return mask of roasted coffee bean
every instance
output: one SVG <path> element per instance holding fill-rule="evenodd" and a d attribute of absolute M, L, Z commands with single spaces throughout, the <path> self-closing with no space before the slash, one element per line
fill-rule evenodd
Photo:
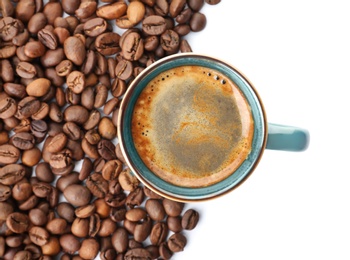
<path fill-rule="evenodd" d="M 84 22 L 84 32 L 87 36 L 94 37 L 95 37 L 101 34 L 106 31 L 107 27 L 107 23 L 104 19 L 100 18 L 89 19 L 85 24 Z"/>
<path fill-rule="evenodd" d="M 30 259 L 32 258 L 32 256 L 31 252 L 24 250 L 23 250 L 16 252 L 16 253 L 13 258 L 15 260 Z"/>
<path fill-rule="evenodd" d="M 6 185 L 0 184 L 0 202 L 5 201 L 12 195 L 11 193 L 11 189 L 10 187 Z"/>
<path fill-rule="evenodd" d="M 71 223 L 74 221 L 75 217 L 75 208 L 70 204 L 66 202 L 62 202 L 60 203 L 59 203 L 56 210 L 58 215 L 59 216 L 64 219 L 69 223 Z"/>
<path fill-rule="evenodd" d="M 0 8 L 2 16 L 3 17 L 9 17 L 13 15 L 15 10 L 14 6 L 12 4 L 9 0 L 3 0 L 1 1 L 0 2 Z M 0 255 L 2 255 L 1 253 Z"/>
<path fill-rule="evenodd" d="M 8 82 L 3 85 L 4 90 L 9 96 L 20 99 L 24 98 L 27 95 L 25 86 L 21 84 L 12 83 Z M 0 112 L 0 118 L 2 118 L 2 113 L 4 112 Z M 1 111 L 3 106 L 1 105 L 0 106 L 0 111 Z M 5 103 L 7 102 L 6 100 Z M 0 103 L 1 104 L 1 100 Z"/>
<path fill-rule="evenodd" d="M 179 36 L 175 31 L 167 29 L 160 37 L 160 43 L 162 48 L 166 51 L 170 52 L 174 52 L 178 49 L 180 42 Z"/>
<path fill-rule="evenodd" d="M 0 61 L 0 69 L 1 67 L 0 75 L 3 81 L 6 82 L 10 82 L 14 81 L 14 70 L 12 66 L 12 65 L 9 60 L 8 60 L 5 59 Z M 18 64 L 20 62 L 19 60 Z M 15 65 L 17 65 L 16 63 Z"/>
<path fill-rule="evenodd" d="M 123 164 L 120 160 L 116 159 L 112 160 L 110 160 L 106 162 L 102 169 L 102 175 L 104 179 L 108 181 L 112 180 L 117 179 L 119 175 L 123 168 Z"/>
<path fill-rule="evenodd" d="M 32 149 L 34 147 L 35 143 L 35 139 L 33 135 L 31 133 L 21 132 L 22 133 L 17 133 L 11 137 L 11 141 L 13 145 L 19 149 L 24 150 Z"/>
<path fill-rule="evenodd" d="M 159 39 L 158 37 L 153 35 L 154 36 L 150 36 L 146 38 L 145 37 L 144 44 L 144 49 L 147 51 L 154 51 L 159 45 Z"/>
<path fill-rule="evenodd" d="M 84 240 L 83 239 L 79 252 L 79 256 L 84 259 L 94 259 L 97 255 L 99 251 L 100 247 L 100 246 L 96 239 L 92 238 L 88 238 Z"/>
<path fill-rule="evenodd" d="M 204 4 L 204 0 L 188 0 L 187 3 L 190 8 L 194 11 L 197 12 L 202 8 Z"/>
<path fill-rule="evenodd" d="M 51 141 L 47 144 L 47 150 L 51 153 L 56 153 L 62 150 L 66 145 L 68 141 L 68 140 L 67 136 L 63 133 L 61 133 L 53 137 Z"/>
<path fill-rule="evenodd" d="M 15 147 L 8 145 L 3 145 L 1 146 L 0 147 L 0 157 L 6 166 L 0 168 L 0 183 L 6 185 L 12 185 L 23 179 L 26 173 L 24 166 L 23 166 L 19 164 L 11 164 L 7 162 L 7 156 L 2 158 L 1 153 L 1 148 L 8 148 L 12 149 L 11 147 L 15 148 Z M 9 153 L 12 150 L 4 150 Z M 13 150 L 12 153 L 13 155 Z"/>
<path fill-rule="evenodd" d="M 19 207 L 18 208 L 23 211 L 31 210 L 32 209 L 38 204 L 39 200 L 39 198 L 37 196 L 33 195 L 30 197 L 25 201 L 20 203 Z"/>
<path fill-rule="evenodd" d="M 121 49 L 119 45 L 119 43 L 120 35 L 116 33 L 112 32 L 105 32 L 107 33 L 103 33 L 98 36 L 97 37 L 95 41 L 96 50 L 100 53 L 104 55 L 112 55 L 118 53 Z"/>
<path fill-rule="evenodd" d="M 85 180 L 90 174 L 93 169 L 93 165 L 91 160 L 87 157 L 86 156 L 83 160 L 81 169 L 79 175 L 79 180 Z"/>
<path fill-rule="evenodd" d="M 80 19 L 85 19 L 93 15 L 95 12 L 97 8 L 97 3 L 94 1 L 88 1 L 84 2 L 81 2 L 78 9 L 75 11 L 75 15 Z"/>
<path fill-rule="evenodd" d="M 46 49 L 44 45 L 39 41 L 32 41 L 27 43 L 26 44 L 24 47 L 24 53 L 27 57 L 32 58 L 38 58 L 45 54 Z"/>
<path fill-rule="evenodd" d="M 80 94 L 83 90 L 85 86 L 85 76 L 82 72 L 78 71 L 73 71 L 67 76 L 66 80 L 67 86 L 71 89 L 73 93 L 78 94 Z"/>
<path fill-rule="evenodd" d="M 43 28 L 38 33 L 38 37 L 39 41 L 49 49 L 54 50 L 56 49 L 58 45 L 58 41 L 57 37 L 53 31 L 54 30 L 50 30 Z"/>
<path fill-rule="evenodd" d="M 168 216 L 175 217 L 180 215 L 184 207 L 184 203 L 171 200 L 170 199 L 164 198 L 162 201 L 163 206 L 165 211 Z"/>
<path fill-rule="evenodd" d="M 25 78 L 32 78 L 36 76 L 36 70 L 35 66 L 27 62 L 19 62 L 19 63 L 16 67 L 16 72 L 20 77 Z"/>
<path fill-rule="evenodd" d="M 42 198 L 46 198 L 50 194 L 52 190 L 52 186 L 50 184 L 43 182 L 39 182 L 34 184 L 33 185 L 33 192 L 37 197 Z"/>
<path fill-rule="evenodd" d="M 29 211 L 29 219 L 32 224 L 36 226 L 42 226 L 46 225 L 47 221 L 47 217 L 46 213 L 42 210 L 38 208 L 34 208 Z"/>
<path fill-rule="evenodd" d="M 19 182 L 15 184 L 12 189 L 12 196 L 15 200 L 20 201 L 24 201 L 28 199 L 32 194 L 32 186 L 30 183 L 24 182 Z"/>
<path fill-rule="evenodd" d="M 157 222 L 152 228 L 150 236 L 150 240 L 153 245 L 159 245 L 167 239 L 168 233 L 169 230 L 167 224 L 163 222 Z"/>
<path fill-rule="evenodd" d="M 0 100 L 0 118 L 5 119 L 12 117 L 16 113 L 17 109 L 17 104 L 15 100 L 9 97 L 8 97 Z"/>
<path fill-rule="evenodd" d="M 117 129 L 112 122 L 112 120 L 108 117 L 103 117 L 100 121 L 98 127 L 99 135 L 100 133 L 101 137 L 106 139 L 111 140 L 115 138 L 117 134 Z M 114 144 L 112 148 L 112 146 L 110 146 L 113 150 L 115 149 Z M 111 156 L 114 157 L 115 157 L 115 155 Z M 114 155 L 114 150 L 113 153 Z M 103 157 L 105 158 L 104 155 Z M 101 155 L 102 157 L 102 154 Z"/>
<path fill-rule="evenodd" d="M 155 3 L 154 7 L 153 7 L 156 14 L 157 14 L 164 17 L 165 16 L 168 14 L 169 10 L 169 5 L 167 0 L 157 0 Z"/>
<path fill-rule="evenodd" d="M 61 234 L 66 233 L 67 226 L 67 222 L 65 219 L 61 218 L 54 218 L 47 223 L 46 228 L 51 234 L 57 235 Z"/>
<path fill-rule="evenodd" d="M 161 35 L 166 29 L 166 24 L 165 20 L 162 16 L 156 15 L 152 15 L 145 18 L 142 23 L 142 30 L 149 35 Z"/>
<path fill-rule="evenodd" d="M 205 28 L 206 24 L 206 16 L 203 14 L 199 12 L 195 12 L 191 17 L 189 24 L 193 32 L 197 32 L 203 30 Z"/>
<path fill-rule="evenodd" d="M 75 213 L 76 216 L 80 218 L 87 218 L 91 216 L 91 215 L 95 213 L 96 207 L 94 204 L 89 204 L 91 205 L 87 205 L 76 208 Z"/>
<path fill-rule="evenodd" d="M 38 138 L 44 138 L 48 131 L 48 126 L 46 122 L 42 120 L 32 120 L 30 124 L 30 129 L 33 135 Z"/>
<path fill-rule="evenodd" d="M 181 223 L 181 218 L 180 216 L 174 217 L 169 216 L 167 219 L 167 223 L 169 230 L 173 231 L 175 233 L 181 232 L 183 229 Z"/>
<path fill-rule="evenodd" d="M 136 176 L 132 175 L 129 168 L 127 168 L 120 173 L 118 177 L 118 180 L 124 191 L 133 191 L 139 185 L 139 181 Z"/>
<path fill-rule="evenodd" d="M 122 227 L 120 227 L 113 233 L 112 238 L 112 243 L 114 248 L 118 253 L 122 253 L 126 251 L 128 247 L 129 238 L 128 237 L 128 233 L 126 229 Z"/>
<path fill-rule="evenodd" d="M 73 122 L 68 122 L 63 125 L 63 131 L 69 139 L 77 141 L 75 140 L 77 140 L 81 139 L 83 134 L 79 126 Z"/>
<path fill-rule="evenodd" d="M 193 12 L 192 13 L 193 8 L 192 10 L 189 8 L 187 8 L 183 10 L 176 18 L 177 19 L 175 19 L 178 24 L 185 24 L 189 22 L 187 21 L 189 21 L 191 17 Z"/>
<path fill-rule="evenodd" d="M 49 239 L 49 235 L 50 236 L 47 230 L 41 227 L 37 226 L 34 226 L 30 228 L 29 233 L 29 237 L 31 241 L 32 242 L 37 245 L 40 246 L 42 246 L 48 243 Z"/>
<path fill-rule="evenodd" d="M 68 60 L 62 60 L 55 68 L 57 75 L 62 76 L 66 76 L 71 72 L 73 68 L 73 64 L 72 61 Z"/>
<path fill-rule="evenodd" d="M 133 71 L 133 65 L 131 61 L 124 59 L 123 59 L 119 61 L 115 69 L 115 74 L 117 78 L 121 80 L 125 80 L 129 79 L 132 75 Z"/>
<path fill-rule="evenodd" d="M 6 221 L 7 217 L 12 213 L 14 212 L 14 208 L 13 205 L 12 205 L 7 202 L 0 202 L 0 222 L 2 222 Z"/>
<path fill-rule="evenodd" d="M 87 119 L 83 125 L 84 129 L 86 130 L 90 130 L 97 126 L 98 125 L 100 121 L 101 115 L 99 111 L 94 109 L 95 110 L 91 110 L 89 115 Z"/>
<path fill-rule="evenodd" d="M 120 193 L 114 194 L 108 193 L 105 197 L 105 201 L 109 206 L 114 207 L 119 207 L 125 204 L 126 198 L 126 194 L 122 192 Z"/>
<path fill-rule="evenodd" d="M 124 259 L 127 260 L 137 259 L 144 260 L 150 260 L 152 259 L 151 254 L 147 249 L 141 248 L 132 248 L 134 249 L 129 249 L 125 254 Z"/>
<path fill-rule="evenodd" d="M 108 4 L 98 7 L 96 11 L 96 15 L 99 17 L 109 20 L 120 18 L 122 16 L 126 14 L 127 7 L 128 7 L 126 3 L 124 2 L 117 2 L 109 4 Z"/>
<path fill-rule="evenodd" d="M 72 36 L 70 37 L 68 37 L 64 42 L 64 52 L 67 58 L 71 61 L 76 65 L 81 66 L 85 58 L 86 54 L 86 52 L 84 44 L 79 38 Z"/>
<path fill-rule="evenodd" d="M 140 206 L 142 203 L 144 199 L 144 193 L 142 188 L 141 187 L 137 187 L 137 188 L 130 192 L 127 197 L 126 201 L 126 205 L 130 208 L 134 208 L 136 206 Z"/>
<path fill-rule="evenodd" d="M 131 61 L 135 61 L 139 59 L 140 59 L 143 54 L 144 50 L 143 40 L 139 34 L 135 32 L 130 32 L 125 38 L 121 47 L 122 47 L 122 55 L 124 59 Z"/>
<path fill-rule="evenodd" d="M 183 228 L 183 229 L 190 230 L 194 229 L 197 225 L 199 220 L 199 214 L 196 210 L 192 209 L 188 209 L 184 214 L 182 218 L 181 224 Z"/>
<path fill-rule="evenodd" d="M 23 98 L 17 105 L 17 110 L 16 117 L 21 120 L 22 119 L 28 118 L 32 116 L 34 114 L 40 109 L 41 105 L 39 100 L 32 96 L 30 96 Z"/>
<path fill-rule="evenodd" d="M 60 244 L 64 252 L 66 252 L 69 254 L 73 254 L 79 250 L 81 246 L 81 243 L 78 238 L 71 234 L 64 234 L 60 236 L 59 241 Z"/>
<path fill-rule="evenodd" d="M 91 196 L 91 194 L 90 190 L 86 187 L 81 185 L 75 184 L 71 184 L 66 188 L 64 189 L 63 194 L 67 201 L 72 204 L 72 205 L 77 207 L 86 205 L 90 202 Z"/>
<path fill-rule="evenodd" d="M 108 237 L 114 233 L 117 228 L 117 224 L 110 218 L 106 218 L 102 220 L 101 219 L 101 223 L 100 228 L 98 232 L 98 236 L 103 237 Z"/>
<path fill-rule="evenodd" d="M 91 237 L 95 237 L 99 231 L 101 226 L 101 222 L 100 218 L 98 214 L 94 214 L 90 216 L 89 221 L 89 236 Z"/>
<path fill-rule="evenodd" d="M 141 242 L 145 241 L 148 236 L 150 235 L 152 227 L 152 223 L 151 219 L 147 216 L 143 221 L 142 223 L 139 223 L 135 225 L 134 234 L 134 239 L 139 242 Z"/>
<path fill-rule="evenodd" d="M 87 188 L 88 188 L 93 195 L 98 198 L 102 198 L 105 197 L 108 191 L 108 182 L 103 178 L 101 174 L 97 173 L 95 173 L 93 174 L 87 178 L 86 183 Z"/>
<path fill-rule="evenodd" d="M 169 6 L 169 12 L 170 16 L 174 18 L 181 12 L 184 7 L 186 3 L 186 0 L 172 0 Z"/>
<path fill-rule="evenodd" d="M 39 78 L 37 79 L 36 79 L 26 86 L 26 91 L 29 96 L 37 97 L 41 97 L 44 96 L 48 92 L 51 85 L 51 81 L 45 78 Z"/>
<path fill-rule="evenodd" d="M 53 181 L 55 178 L 55 177 L 52 172 L 50 167 L 49 163 L 45 162 L 42 162 L 37 165 L 35 171 L 36 173 L 36 177 L 41 181 L 49 183 Z"/>
<path fill-rule="evenodd" d="M 170 259 L 173 255 L 173 253 L 169 248 L 167 244 L 167 242 L 164 242 L 160 244 L 159 248 L 159 252 L 160 256 L 164 259 Z"/>
<path fill-rule="evenodd" d="M 180 36 L 184 36 L 190 33 L 191 31 L 191 29 L 189 25 L 187 24 L 177 24 L 179 25 L 175 26 L 173 30 Z M 183 52 L 181 49 L 181 42 L 184 40 L 181 40 L 180 43 L 180 51 Z"/>
<path fill-rule="evenodd" d="M 125 220 L 125 215 L 127 211 L 128 210 L 124 207 L 120 207 L 122 208 L 112 208 L 110 212 L 110 218 L 115 222 L 119 222 Z"/>
<path fill-rule="evenodd" d="M 52 256 L 58 255 L 61 249 L 59 242 L 58 237 L 54 236 L 50 236 L 49 239 L 48 243 L 42 246 L 41 245 L 42 253 L 43 255 Z"/>
<path fill-rule="evenodd" d="M 168 240 L 167 243 L 169 249 L 173 252 L 178 252 L 183 251 L 185 246 L 186 246 L 187 242 L 187 240 L 185 236 L 180 233 L 176 233 L 172 235 L 171 235 Z"/>
<path fill-rule="evenodd" d="M 85 136 L 84 136 L 87 141 L 91 144 L 93 145 L 97 145 L 100 141 L 101 140 L 101 136 L 100 135 L 96 129 L 91 129 L 86 132 Z"/>
<path fill-rule="evenodd" d="M 59 177 L 56 183 L 56 187 L 61 191 L 63 192 L 65 188 L 72 184 L 78 184 L 80 183 L 79 178 L 79 174 L 76 172 L 71 172 L 70 174 L 63 176 Z"/>
<path fill-rule="evenodd" d="M 130 22 L 134 24 L 138 24 L 143 18 L 145 14 L 145 7 L 143 3 L 138 1 L 134 1 L 130 3 L 127 9 L 127 16 Z"/>
<path fill-rule="evenodd" d="M 27 231 L 30 225 L 30 222 L 28 216 L 22 213 L 18 212 L 13 212 L 7 216 L 6 222 L 7 226 L 12 232 L 17 233 L 23 233 Z"/>
<path fill-rule="evenodd" d="M 156 199 L 151 199 L 147 200 L 145 205 L 147 212 L 152 220 L 159 221 L 163 220 L 165 216 L 165 210 L 163 206 L 162 202 Z"/>
<path fill-rule="evenodd" d="M 52 154 L 49 162 L 51 167 L 54 168 L 59 169 L 63 169 L 71 165 L 72 163 L 72 154 L 70 150 L 68 149 L 64 149 L 58 153 Z M 52 138 L 51 142 L 53 140 Z"/>
<path fill-rule="evenodd" d="M 103 109 L 104 114 L 109 115 L 116 109 L 120 102 L 120 100 L 116 98 L 112 98 L 106 102 Z"/>
<path fill-rule="evenodd" d="M 101 108 L 106 102 L 108 95 L 108 89 L 105 85 L 101 84 L 98 84 L 96 87 L 96 91 L 94 103 L 94 108 Z"/>
<path fill-rule="evenodd" d="M 134 208 L 127 211 L 125 217 L 126 219 L 133 222 L 137 222 L 143 219 L 147 216 L 147 212 L 144 209 L 140 208 Z"/>
<path fill-rule="evenodd" d="M 98 143 L 97 150 L 98 148 L 98 154 L 103 158 L 107 160 L 111 160 L 116 159 L 115 151 L 115 147 L 113 143 L 109 140 L 103 139 Z"/>
<path fill-rule="evenodd" d="M 123 192 L 123 190 L 120 184 L 118 179 L 113 179 L 115 180 L 110 180 L 109 183 L 109 193 L 113 195 L 115 195 L 119 194 Z"/>
<path fill-rule="evenodd" d="M 13 234 L 13 235 L 6 237 L 6 245 L 10 247 L 17 247 L 21 246 L 22 242 L 23 244 L 24 238 L 22 235 L 18 234 Z"/>
<path fill-rule="evenodd" d="M 84 107 L 79 105 L 71 105 L 65 109 L 63 116 L 64 116 L 64 120 L 67 122 L 73 122 L 79 124 L 83 124 L 88 120 L 89 114 L 88 110 Z"/>

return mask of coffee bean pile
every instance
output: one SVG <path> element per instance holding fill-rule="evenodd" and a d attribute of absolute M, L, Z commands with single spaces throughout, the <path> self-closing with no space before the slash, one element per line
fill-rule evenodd
<path fill-rule="evenodd" d="M 186 245 L 187 240 L 182 231 L 194 229 L 199 219 L 198 211 L 192 209 L 184 210 L 184 204 L 163 198 L 140 184 L 127 167 L 119 146 L 116 142 L 119 104 L 130 83 L 143 69 L 162 57 L 179 52 L 191 52 L 191 47 L 183 36 L 203 30 L 206 25 L 206 17 L 200 10 L 204 4 L 218 4 L 221 0 L 143 0 L 139 1 L 93 0 L 70 0 L 54 1 L 32 0 L 0 0 L 0 229 L 0 259 L 9 259 L 67 259 L 94 259 L 99 255 L 100 259 L 170 259 L 174 253 L 182 251 Z M 123 31 L 118 33 L 113 28 Z"/>

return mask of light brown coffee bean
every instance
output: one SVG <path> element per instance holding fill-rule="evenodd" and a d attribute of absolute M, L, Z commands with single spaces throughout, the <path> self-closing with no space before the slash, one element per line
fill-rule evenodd
<path fill-rule="evenodd" d="M 30 228 L 29 233 L 29 237 L 31 241 L 32 242 L 37 245 L 40 246 L 42 246 L 48 243 L 49 241 L 49 236 L 50 236 L 47 230 L 41 227 L 38 226 L 34 226 Z"/>
<path fill-rule="evenodd" d="M 12 232 L 17 233 L 23 233 L 27 231 L 30 225 L 30 222 L 28 216 L 22 213 L 18 212 L 13 212 L 7 216 L 6 221 L 7 226 Z"/>
<path fill-rule="evenodd" d="M 64 189 L 63 194 L 67 201 L 72 204 L 72 205 L 77 207 L 87 205 L 90 201 L 91 197 L 91 193 L 87 187 L 81 185 L 75 184 L 71 184 L 66 188 Z"/>
<path fill-rule="evenodd" d="M 119 18 L 127 13 L 126 12 L 126 11 L 128 7 L 126 3 L 124 2 L 117 2 L 109 4 L 108 4 L 98 7 L 96 11 L 96 15 L 99 17 L 104 18 L 108 20 L 111 20 Z"/>
<path fill-rule="evenodd" d="M 118 177 L 119 182 L 123 189 L 123 190 L 128 191 L 133 191 L 139 184 L 139 182 L 136 176 L 132 175 L 129 168 L 127 168 L 120 173 Z"/>
<path fill-rule="evenodd" d="M 130 22 L 134 24 L 138 24 L 143 18 L 145 14 L 145 7 L 143 3 L 138 1 L 134 1 L 130 3 L 127 9 L 127 16 Z"/>

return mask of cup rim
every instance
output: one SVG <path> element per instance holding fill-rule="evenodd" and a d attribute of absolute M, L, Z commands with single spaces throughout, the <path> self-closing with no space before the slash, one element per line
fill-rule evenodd
<path fill-rule="evenodd" d="M 154 192 L 166 198 L 177 201 L 184 202 L 198 202 L 210 200 L 224 195 L 232 191 L 244 183 L 253 172 L 260 161 L 264 152 L 266 146 L 268 133 L 268 126 L 265 109 L 260 96 L 256 89 L 247 77 L 240 71 L 230 63 L 224 60 L 209 55 L 196 53 L 190 52 L 192 53 L 180 53 L 171 55 L 160 59 L 142 71 L 131 83 L 125 93 L 120 106 L 118 118 L 118 124 L 117 131 L 120 148 L 126 162 L 126 164 L 141 183 Z M 233 70 L 248 84 L 258 103 L 262 117 L 261 119 L 263 127 L 263 135 L 260 149 L 257 156 L 251 165 L 249 171 L 245 173 L 243 177 L 233 186 L 221 192 L 215 194 L 211 194 L 204 197 L 195 198 L 183 196 L 178 196 L 170 192 L 163 191 L 144 177 L 142 174 L 137 171 L 136 166 L 126 149 L 126 145 L 122 133 L 124 125 L 124 120 L 125 109 L 128 104 L 133 93 L 138 84 L 145 76 L 156 68 L 174 59 L 180 59 L 184 57 L 191 58 L 208 59 L 223 65 Z"/>

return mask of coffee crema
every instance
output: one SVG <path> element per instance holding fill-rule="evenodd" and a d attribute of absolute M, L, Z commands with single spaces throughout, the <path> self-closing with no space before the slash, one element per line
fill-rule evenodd
<path fill-rule="evenodd" d="M 140 157 L 147 167 L 160 178 L 172 184 L 184 187 L 205 187 L 216 183 L 228 177 L 244 162 L 251 150 L 254 124 L 250 107 L 244 96 L 236 85 L 227 77 L 215 70 L 199 66 L 181 66 L 163 72 L 150 81 L 140 94 L 134 107 L 131 129 L 135 147 Z"/>

